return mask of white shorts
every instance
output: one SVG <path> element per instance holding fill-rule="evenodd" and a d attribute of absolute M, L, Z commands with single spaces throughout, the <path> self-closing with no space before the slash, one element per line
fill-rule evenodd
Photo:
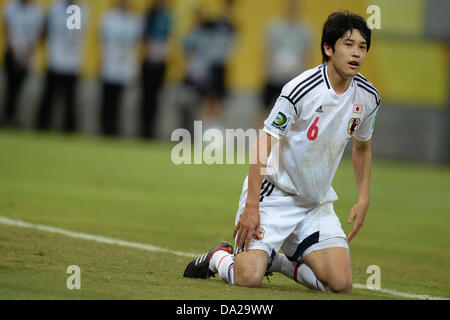
<path fill-rule="evenodd" d="M 294 261 L 302 260 L 310 252 L 332 247 L 342 247 L 349 248 L 344 231 L 342 229 L 339 219 L 334 211 L 332 202 L 327 202 L 322 204 L 318 204 L 294 195 L 285 192 L 279 189 L 268 180 L 264 180 L 262 185 L 260 199 L 260 216 L 261 234 L 264 238 L 260 240 L 253 238 L 248 250 L 256 249 L 265 250 L 270 257 L 278 252 L 281 248 L 289 260 Z M 247 196 L 248 180 L 245 179 L 235 223 L 237 223 L 244 209 Z"/>

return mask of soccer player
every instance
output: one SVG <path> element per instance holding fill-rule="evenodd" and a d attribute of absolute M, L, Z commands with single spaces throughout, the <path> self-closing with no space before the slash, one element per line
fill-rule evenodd
<path fill-rule="evenodd" d="M 369 204 L 369 189 L 371 170 L 371 138 L 380 99 L 377 89 L 359 73 L 371 44 L 371 31 L 362 17 L 346 12 L 335 12 L 329 16 L 323 27 L 321 46 L 323 64 L 301 74 L 286 84 L 264 124 L 264 129 L 253 151 L 249 172 L 243 187 L 233 235 L 236 244 L 237 254 L 233 255 L 233 247 L 225 241 L 188 264 L 183 276 L 197 278 L 207 278 L 218 272 L 221 278 L 231 284 L 248 287 L 258 287 L 267 272 L 279 272 L 308 287 L 326 292 L 350 292 L 352 288 L 352 269 L 348 243 L 355 237 L 363 224 Z M 353 138 L 352 157 L 359 201 L 351 208 L 348 220 L 353 226 L 347 237 L 343 231 L 340 222 L 333 208 L 333 202 L 338 198 L 331 184 L 347 143 Z M 278 159 L 278 170 L 271 174 L 264 174 L 260 169 L 269 168 Z M 279 152 L 277 157 L 272 152 L 276 148 Z M 278 253 L 280 247 L 285 254 Z M 267 161 L 263 155 L 270 155 Z"/>

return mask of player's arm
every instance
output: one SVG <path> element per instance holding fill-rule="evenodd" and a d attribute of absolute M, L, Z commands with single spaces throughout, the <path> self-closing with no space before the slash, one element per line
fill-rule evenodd
<path fill-rule="evenodd" d="M 267 161 L 273 146 L 277 141 L 275 138 L 263 131 L 260 135 L 255 145 L 252 150 L 250 157 L 250 162 L 248 178 L 248 189 L 247 198 L 244 211 L 242 213 L 239 220 L 234 229 L 233 236 L 236 241 L 237 250 L 244 249 L 248 249 L 252 238 L 255 232 L 256 239 L 261 239 L 260 230 L 260 220 L 259 207 L 261 186 L 264 175 L 264 172 L 267 167 Z M 245 244 L 245 248 L 243 248 L 244 242 Z"/>
<path fill-rule="evenodd" d="M 347 241 L 350 242 L 356 235 L 363 225 L 369 204 L 369 191 L 371 171 L 372 162 L 371 145 L 371 140 L 364 141 L 360 141 L 354 138 L 353 141 L 353 149 L 352 154 L 353 166 L 357 188 L 358 194 L 358 203 L 352 207 L 348 221 L 349 224 L 355 222 L 347 237 Z"/>

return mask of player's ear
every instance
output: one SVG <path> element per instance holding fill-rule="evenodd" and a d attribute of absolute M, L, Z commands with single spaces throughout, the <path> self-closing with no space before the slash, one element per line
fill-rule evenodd
<path fill-rule="evenodd" d="M 334 51 L 332 47 L 333 46 L 331 46 L 327 43 L 326 42 L 323 44 L 323 48 L 325 53 L 328 57 L 328 61 L 330 59 Z"/>

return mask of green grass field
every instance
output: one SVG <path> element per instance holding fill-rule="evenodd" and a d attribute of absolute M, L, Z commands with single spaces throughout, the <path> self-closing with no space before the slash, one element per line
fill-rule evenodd
<path fill-rule="evenodd" d="M 184 252 L 201 253 L 222 240 L 231 241 L 238 200 L 247 170 L 247 165 L 173 165 L 170 159 L 171 146 L 162 143 L 25 133 L 2 131 L 0 135 L 0 217 L 8 218 L 80 232 L 161 247 Z M 161 252 L 154 252 L 73 238 L 43 231 L 0 224 L 0 299 L 241 299 L 403 299 L 385 292 L 355 288 L 351 294 L 329 295 L 307 289 L 278 274 L 264 281 L 261 288 L 252 289 L 229 286 L 217 277 L 208 280 L 186 279 L 181 276 L 190 258 Z M 365 273 L 368 265 L 380 266 L 382 288 L 404 292 L 450 298 L 450 168 L 374 160 L 370 208 L 363 228 L 351 244 L 354 283 L 365 284 L 369 275 Z M 350 208 L 356 200 L 356 190 L 350 159 L 344 159 L 333 184 L 341 199 L 334 205 L 347 233 L 350 229 L 346 222 Z M 68 265 L 78 265 L 81 270 L 81 290 L 69 290 L 66 286 Z"/>

